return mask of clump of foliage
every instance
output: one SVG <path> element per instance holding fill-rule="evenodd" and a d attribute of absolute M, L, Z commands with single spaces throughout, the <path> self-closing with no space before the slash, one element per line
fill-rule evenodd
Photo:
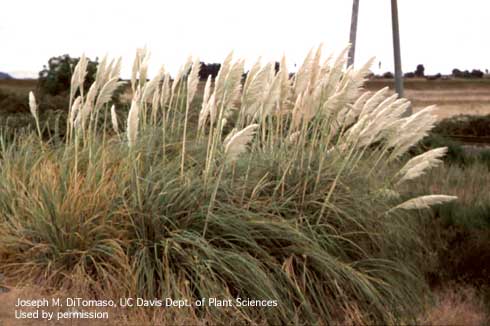
<path fill-rule="evenodd" d="M 43 70 L 39 72 L 38 85 L 42 94 L 57 95 L 69 92 L 73 70 L 81 58 L 72 58 L 67 54 L 59 56 L 50 58 L 47 66 L 44 66 Z M 93 83 L 97 69 L 98 62 L 89 60 L 87 62 L 86 77 L 84 83 L 86 90 Z"/>
<path fill-rule="evenodd" d="M 477 79 L 483 78 L 484 77 L 484 73 L 480 70 L 476 69 L 474 69 L 470 72 L 469 70 L 465 70 L 463 71 L 459 69 L 456 68 L 452 70 L 452 73 L 455 78 Z"/>
<path fill-rule="evenodd" d="M 436 125 L 433 132 L 443 135 L 454 136 L 462 136 L 485 137 L 490 137 L 490 115 L 483 116 L 467 115 L 459 115 L 454 117 L 448 118 L 443 120 Z"/>
<path fill-rule="evenodd" d="M 293 322 L 308 324 L 345 322 L 352 311 L 360 324 L 391 324 L 415 319 L 424 296 L 424 281 L 419 269 L 422 249 L 416 220 L 409 218 L 409 212 L 452 200 L 456 197 L 435 194 L 402 199 L 401 186 L 439 164 L 447 148 L 435 148 L 405 161 L 407 151 L 425 137 L 436 121 L 430 107 L 406 118 L 402 116 L 410 103 L 388 93 L 387 87 L 373 94 L 362 89 L 371 61 L 359 70 L 345 68 L 346 50 L 332 61 L 323 61 L 321 48 L 310 52 L 294 77 L 288 73 L 285 57 L 276 73 L 274 63 L 255 63 L 242 84 L 244 61 L 227 56 L 214 80 L 209 76 L 201 93 L 198 88 L 200 59 L 189 60 L 172 80 L 163 67 L 155 77 L 147 81 L 148 51 L 138 50 L 130 79 L 133 96 L 127 119 L 116 113 L 122 109 L 109 104 L 112 95 L 121 85 L 119 78 L 120 66 L 100 62 L 94 83 L 82 92 L 89 60 L 81 58 L 72 75 L 65 141 L 48 146 L 39 135 L 28 134 L 0 147 L 0 272 L 12 278 L 23 278 L 52 286 L 84 290 L 90 296 L 104 295 L 187 299 L 191 302 L 202 297 L 278 300 L 278 307 L 234 306 L 224 309 L 208 306 L 169 311 L 169 316 L 182 315 L 219 324 L 233 314 L 239 322 L 282 324 Z M 38 110 L 33 95 L 29 106 L 38 127 Z"/>
<path fill-rule="evenodd" d="M 200 80 L 204 81 L 209 77 L 207 76 L 212 76 L 212 78 L 216 78 L 218 74 L 221 67 L 221 63 L 209 63 L 207 64 L 203 62 L 201 62 L 201 67 L 199 72 L 199 76 Z"/>

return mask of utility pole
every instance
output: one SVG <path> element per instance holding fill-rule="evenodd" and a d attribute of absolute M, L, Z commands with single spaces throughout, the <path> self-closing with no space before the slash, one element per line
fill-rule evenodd
<path fill-rule="evenodd" d="M 404 91 L 403 78 L 401 66 L 401 56 L 400 43 L 399 28 L 398 11 L 397 0 L 391 0 L 392 20 L 393 42 L 394 55 L 395 73 L 395 81 L 396 91 L 401 99 L 404 95 Z M 412 115 L 412 109 L 413 108 L 409 107 L 404 115 Z"/>
<path fill-rule="evenodd" d="M 355 54 L 356 43 L 357 27 L 358 18 L 359 6 L 359 0 L 353 0 L 353 5 L 351 23 L 350 37 L 350 41 L 351 47 L 348 54 L 348 61 L 347 65 L 350 66 L 354 64 Z"/>

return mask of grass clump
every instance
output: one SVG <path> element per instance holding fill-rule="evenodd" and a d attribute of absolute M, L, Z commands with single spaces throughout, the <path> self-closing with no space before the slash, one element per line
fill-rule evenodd
<path fill-rule="evenodd" d="M 489 130 L 490 126 L 490 115 L 482 116 L 461 115 L 443 120 L 432 130 L 436 133 L 441 135 L 458 136 L 488 137 L 490 136 Z"/>
<path fill-rule="evenodd" d="M 243 61 L 227 56 L 215 81 L 209 79 L 202 94 L 198 94 L 199 59 L 189 60 L 172 81 L 163 67 L 155 77 L 147 82 L 148 51 L 138 50 L 131 80 L 133 99 L 126 122 L 107 104 L 118 85 L 119 65 L 100 65 L 95 83 L 87 90 L 83 89 L 85 64 L 83 57 L 74 70 L 65 142 L 46 143 L 32 133 L 2 144 L 0 158 L 0 271 L 9 277 L 41 282 L 53 288 L 77 289 L 93 297 L 122 296 L 187 299 L 191 302 L 204 297 L 278 301 L 276 307 L 237 306 L 221 309 L 210 306 L 168 311 L 181 317 L 218 322 L 228 320 L 231 313 L 238 317 L 233 322 L 274 323 L 336 323 L 354 315 L 361 323 L 395 323 L 416 318 L 425 287 L 419 271 L 421 244 L 416 224 L 407 211 L 453 200 L 451 196 L 429 195 L 402 201 L 401 186 L 437 165 L 447 149 L 438 148 L 415 157 L 403 164 L 402 159 L 408 150 L 426 135 L 436 121 L 429 108 L 407 118 L 402 117 L 409 101 L 387 96 L 387 88 L 373 94 L 361 88 L 370 63 L 359 70 L 344 69 L 345 51 L 333 63 L 321 61 L 321 49 L 310 53 L 293 78 L 286 69 L 285 58 L 277 74 L 273 64 L 255 64 L 242 85 Z M 125 134 L 119 130 L 126 124 Z"/>

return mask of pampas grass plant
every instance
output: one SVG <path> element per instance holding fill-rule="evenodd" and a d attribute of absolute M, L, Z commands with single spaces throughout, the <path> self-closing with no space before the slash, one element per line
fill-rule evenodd
<path fill-rule="evenodd" d="M 232 53 L 225 59 L 215 80 L 208 78 L 201 95 L 198 85 L 199 59 L 187 60 L 173 80 L 163 69 L 147 83 L 149 51 L 138 49 L 131 74 L 132 99 L 126 123 L 126 137 L 115 137 L 99 116 L 110 116 L 116 135 L 120 132 L 116 112 L 125 108 L 113 107 L 109 100 L 119 85 L 120 60 L 101 62 L 96 80 L 86 93 L 83 89 L 87 61 L 83 56 L 74 70 L 65 143 L 40 150 L 29 134 L 9 142 L 2 140 L 0 156 L 0 272 L 15 280 L 42 282 L 48 287 L 78 289 L 90 297 L 119 296 L 196 299 L 205 297 L 279 300 L 276 308 L 244 307 L 198 307 L 170 312 L 175 319 L 223 323 L 233 314 L 235 323 L 302 324 L 334 324 L 352 317 L 365 324 L 392 324 L 414 321 L 422 304 L 424 281 L 418 271 L 421 250 L 416 219 L 408 219 L 409 209 L 420 209 L 456 198 L 434 194 L 402 201 L 401 191 L 400 183 L 414 179 L 438 164 L 446 149 L 432 150 L 405 163 L 405 153 L 428 133 L 435 121 L 430 108 L 409 117 L 402 117 L 409 101 L 387 95 L 386 88 L 373 94 L 361 89 L 370 63 L 357 70 L 345 67 L 345 49 L 336 58 L 323 60 L 321 47 L 311 53 L 291 78 L 284 57 L 277 74 L 272 63 L 256 63 L 242 83 L 244 60 L 234 60 Z"/>

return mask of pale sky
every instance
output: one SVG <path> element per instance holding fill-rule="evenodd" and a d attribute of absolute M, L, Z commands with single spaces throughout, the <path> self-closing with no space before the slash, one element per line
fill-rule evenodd
<path fill-rule="evenodd" d="M 67 53 L 76 58 L 85 52 L 92 60 L 107 54 L 111 57 L 123 56 L 123 75 L 128 76 L 136 48 L 146 46 L 151 52 L 150 72 L 156 71 L 162 63 L 173 74 L 191 53 L 205 62 L 221 62 L 232 49 L 236 56 L 245 58 L 250 66 L 259 55 L 265 60 L 278 60 L 284 52 L 292 69 L 295 63 L 299 65 L 309 49 L 323 43 L 326 53 L 340 51 L 348 42 L 352 4 L 352 0 L 240 0 L 170 0 L 140 0 L 136 1 L 110 0 L 0 0 L 0 70 L 20 76 L 39 72 L 50 57 Z M 398 0 L 399 7 L 403 72 L 414 71 L 418 63 L 424 64 L 428 73 L 450 73 L 453 68 L 466 69 L 490 69 L 490 3 L 486 0 Z M 360 0 L 360 10 L 356 64 L 361 64 L 374 55 L 377 59 L 372 71 L 379 72 L 377 62 L 382 61 L 381 72 L 393 70 L 390 0 Z"/>

